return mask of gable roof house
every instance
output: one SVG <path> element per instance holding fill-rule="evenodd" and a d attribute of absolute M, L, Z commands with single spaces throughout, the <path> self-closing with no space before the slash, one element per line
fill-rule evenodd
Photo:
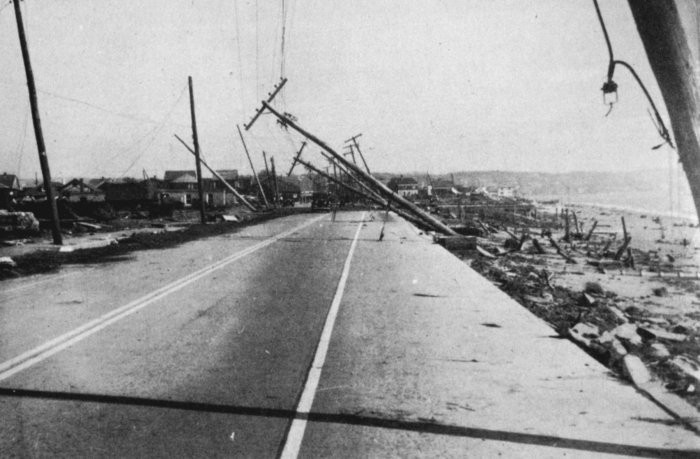
<path fill-rule="evenodd" d="M 90 185 L 82 179 L 77 179 L 77 178 L 70 181 L 64 185 L 58 190 L 61 196 L 72 202 L 91 201 L 105 201 L 105 192 Z"/>
<path fill-rule="evenodd" d="M 4 173 L 0 177 L 0 209 L 9 209 L 14 201 L 18 200 L 19 196 L 18 195 L 21 189 L 19 181 L 16 175 Z"/>

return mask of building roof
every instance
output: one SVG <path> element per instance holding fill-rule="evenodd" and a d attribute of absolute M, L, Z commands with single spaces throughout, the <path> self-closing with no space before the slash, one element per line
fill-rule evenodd
<path fill-rule="evenodd" d="M 0 177 L 0 184 L 7 188 L 14 189 L 19 189 L 19 181 L 16 175 L 12 174 L 3 173 Z"/>
<path fill-rule="evenodd" d="M 94 193 L 102 194 L 103 192 L 95 187 L 86 182 L 82 179 L 75 178 L 68 182 L 60 188 L 60 191 L 63 192 L 67 190 L 75 188 L 75 191 Z"/>
<path fill-rule="evenodd" d="M 192 180 L 196 181 L 196 172 L 192 170 L 169 170 L 164 172 L 164 181 L 168 182 L 185 183 L 189 182 Z"/>
<path fill-rule="evenodd" d="M 238 170 L 234 169 L 230 170 L 217 170 L 216 172 L 225 180 L 237 180 L 238 178 Z"/>

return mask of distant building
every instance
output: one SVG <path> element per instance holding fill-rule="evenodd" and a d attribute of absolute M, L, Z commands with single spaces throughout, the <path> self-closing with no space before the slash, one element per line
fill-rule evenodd
<path fill-rule="evenodd" d="M 412 177 L 405 177 L 401 177 L 395 178 L 390 179 L 387 186 L 398 194 L 403 197 L 412 197 L 418 195 L 419 189 L 418 182 Z"/>
<path fill-rule="evenodd" d="M 82 179 L 73 179 L 58 189 L 60 196 L 72 202 L 85 202 L 89 201 L 94 202 L 106 200 L 105 192 L 88 184 Z"/>
<path fill-rule="evenodd" d="M 198 199 L 197 176 L 195 171 L 191 170 L 165 171 L 163 183 L 160 188 L 161 197 L 180 202 L 185 206 L 192 206 Z M 205 205 L 212 207 L 222 207 L 233 204 L 237 202 L 235 195 L 217 178 L 203 178 L 202 182 L 204 195 Z M 222 170 L 217 172 L 229 185 L 237 189 L 239 188 L 239 178 L 237 170 Z"/>
<path fill-rule="evenodd" d="M 13 202 L 17 201 L 19 197 L 19 193 L 21 189 L 19 181 L 16 175 L 4 173 L 0 177 L 0 209 L 7 209 L 11 207 Z"/>
<path fill-rule="evenodd" d="M 498 197 L 511 198 L 515 197 L 517 195 L 517 191 L 516 187 L 506 186 L 502 186 L 497 188 L 496 194 Z"/>

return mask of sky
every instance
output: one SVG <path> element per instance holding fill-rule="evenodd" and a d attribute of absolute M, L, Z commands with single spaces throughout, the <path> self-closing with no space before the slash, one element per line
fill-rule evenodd
<path fill-rule="evenodd" d="M 193 77 L 198 132 L 203 156 L 216 169 L 250 170 L 235 127 L 246 123 L 283 73 L 289 81 L 272 105 L 295 116 L 300 125 L 340 151 L 346 139 L 361 132 L 360 146 L 372 171 L 444 173 L 457 170 L 568 171 L 621 171 L 677 167 L 677 153 L 667 147 L 652 151 L 661 141 L 651 121 L 647 103 L 635 82 L 622 68 L 616 71 L 620 99 L 607 118 L 600 89 L 606 77 L 608 54 L 592 0 L 148 0 L 25 0 L 22 5 L 48 155 L 53 177 L 155 176 L 169 169 L 194 169 L 194 159 L 172 135 L 192 141 L 187 76 Z M 3 0 L 0 12 L 0 124 L 0 171 L 31 177 L 40 172 L 13 7 Z M 617 58 L 632 64 L 648 87 L 665 120 L 669 120 L 626 0 L 599 0 Z M 282 130 L 267 113 L 245 135 L 256 169 L 263 168 L 262 151 L 274 157 L 279 171 L 287 172 L 302 137 Z M 303 157 L 316 165 L 325 165 L 316 147 L 308 147 Z"/>

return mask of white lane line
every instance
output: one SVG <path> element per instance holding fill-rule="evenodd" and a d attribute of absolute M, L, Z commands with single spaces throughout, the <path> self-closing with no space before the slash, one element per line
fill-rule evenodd
<path fill-rule="evenodd" d="M 360 232 L 364 223 L 365 213 L 363 212 L 345 262 L 335 295 L 332 301 L 316 351 L 303 391 L 296 409 L 296 413 L 308 414 L 310 412 L 326 357 L 332 332 L 349 274 L 350 265 L 358 240 Z M 294 459 L 298 456 L 308 420 L 295 417 L 290 427 L 283 450 L 280 457 L 284 459 Z"/>
<path fill-rule="evenodd" d="M 106 314 L 45 343 L 0 364 L 0 382 L 40 362 L 118 321 L 132 314 L 166 296 L 181 289 L 205 276 L 302 229 L 320 220 L 324 216 L 320 216 L 238 252 L 164 286 L 140 298 L 113 310 Z"/>

